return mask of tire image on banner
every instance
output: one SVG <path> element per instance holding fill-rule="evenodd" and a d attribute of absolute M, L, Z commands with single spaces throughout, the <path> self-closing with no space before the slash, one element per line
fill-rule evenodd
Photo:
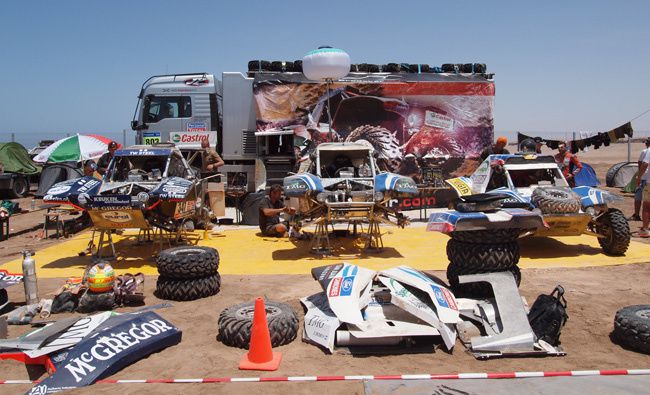
<path fill-rule="evenodd" d="M 363 141 L 372 145 L 377 154 L 377 164 L 383 171 L 410 171 L 411 166 L 400 166 L 405 156 L 413 155 L 420 164 L 439 169 L 443 178 L 449 178 L 457 172 L 471 173 L 478 164 L 477 159 L 484 148 L 492 144 L 493 132 L 494 81 L 491 76 L 483 73 L 457 74 L 391 72 L 387 73 L 352 73 L 328 86 L 323 82 L 310 81 L 300 73 L 256 73 L 253 85 L 254 97 L 257 107 L 257 131 L 261 132 L 284 128 L 292 128 L 296 137 L 316 143 L 338 141 Z M 414 178 L 419 182 L 422 178 L 422 170 Z M 332 118 L 330 131 L 329 121 L 328 111 Z"/>

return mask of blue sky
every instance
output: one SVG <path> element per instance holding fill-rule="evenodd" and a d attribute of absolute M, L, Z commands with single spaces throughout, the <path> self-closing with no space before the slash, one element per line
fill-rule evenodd
<path fill-rule="evenodd" d="M 410 62 L 437 65 L 444 63 L 484 62 L 496 74 L 495 131 L 570 132 L 580 130 L 602 131 L 613 128 L 650 108 L 650 50 L 650 1 L 507 1 L 491 2 L 305 1 L 117 1 L 25 1 L 3 2 L 0 14 L 0 75 L 3 81 L 0 96 L 0 140 L 10 131 L 19 135 L 85 132 L 118 133 L 129 127 L 141 83 L 149 76 L 160 73 L 205 71 L 219 74 L 224 71 L 245 71 L 248 59 L 285 60 L 300 59 L 306 52 L 326 43 L 347 50 L 354 63 Z M 650 113 L 632 123 L 637 131 L 650 131 Z"/>

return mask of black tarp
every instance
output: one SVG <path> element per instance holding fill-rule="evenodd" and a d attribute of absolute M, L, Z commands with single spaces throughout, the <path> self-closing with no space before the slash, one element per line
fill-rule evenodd
<path fill-rule="evenodd" d="M 71 179 L 78 178 L 83 176 L 83 171 L 79 162 L 63 162 L 61 163 L 57 163 L 45 164 L 42 171 L 37 191 L 34 195 L 38 198 L 42 198 L 51 187 L 56 183 Z"/>

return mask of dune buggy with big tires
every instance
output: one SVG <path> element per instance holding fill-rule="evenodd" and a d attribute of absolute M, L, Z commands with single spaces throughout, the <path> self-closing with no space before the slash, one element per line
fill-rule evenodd
<path fill-rule="evenodd" d="M 573 236 L 588 234 L 597 237 L 603 252 L 609 255 L 623 255 L 629 246 L 630 238 L 629 224 L 620 210 L 608 207 L 608 203 L 620 198 L 608 192 L 585 186 L 571 188 L 552 156 L 512 154 L 514 155 L 490 155 L 470 177 L 460 177 L 446 181 L 459 194 L 454 210 L 438 210 L 430 216 L 428 230 L 446 232 L 451 238 L 448 256 L 453 267 L 452 276 L 497 270 L 492 262 L 511 262 L 510 256 L 518 253 L 517 238 L 527 236 Z M 499 270 L 514 270 L 515 263 L 497 265 Z M 481 262 L 484 267 L 480 268 L 472 261 Z M 466 254 L 475 254 L 472 260 Z M 511 251 L 504 256 L 505 249 Z M 487 245 L 478 249 L 477 245 Z"/>
<path fill-rule="evenodd" d="M 402 196 L 412 196 L 418 192 L 417 187 L 412 178 L 391 173 L 377 171 L 373 146 L 362 142 L 352 143 L 322 143 L 316 147 L 309 172 L 284 177 L 284 190 L 286 197 L 297 198 L 298 204 L 297 213 L 293 221 L 296 226 L 316 225 L 312 248 L 321 251 L 329 251 L 328 231 L 337 224 L 342 224 L 365 227 L 369 232 L 365 247 L 381 249 L 383 245 L 379 225 L 385 223 L 403 227 L 408 224 L 408 219 L 396 209 L 389 206 L 390 200 Z"/>
<path fill-rule="evenodd" d="M 58 183 L 48 190 L 43 199 L 45 203 L 69 204 L 87 211 L 95 227 L 101 229 L 115 229 L 134 228 L 147 229 L 155 227 L 177 235 L 209 220 L 209 209 L 203 204 L 206 188 L 206 179 L 200 179 L 198 172 L 190 167 L 178 148 L 170 144 L 158 146 L 134 146 L 116 151 L 114 157 L 110 163 L 102 180 L 87 176 Z"/>

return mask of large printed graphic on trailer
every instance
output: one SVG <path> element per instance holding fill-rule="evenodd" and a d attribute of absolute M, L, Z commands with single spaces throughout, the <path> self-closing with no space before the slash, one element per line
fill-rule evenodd
<path fill-rule="evenodd" d="M 423 174 L 437 173 L 441 178 L 472 171 L 480 152 L 493 141 L 493 128 L 494 82 L 480 74 L 469 74 L 353 73 L 329 85 L 329 95 L 327 84 L 309 81 L 300 73 L 257 73 L 254 82 L 254 95 L 257 106 L 257 131 L 263 131 L 292 128 L 297 142 L 309 140 L 316 144 L 328 141 L 368 141 L 378 153 L 377 162 L 381 169 L 411 176 L 419 182 L 430 182 L 423 179 Z M 328 107 L 332 119 L 331 132 L 329 126 Z"/>

